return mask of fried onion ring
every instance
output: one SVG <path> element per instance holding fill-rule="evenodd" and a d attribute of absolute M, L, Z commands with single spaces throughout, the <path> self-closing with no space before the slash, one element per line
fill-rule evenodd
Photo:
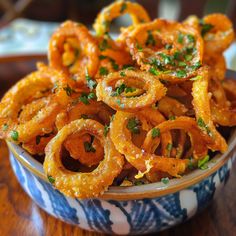
<path fill-rule="evenodd" d="M 55 179 L 54 186 L 58 189 L 63 193 L 68 196 L 80 198 L 87 198 L 96 197 L 106 191 L 109 185 L 111 185 L 115 177 L 119 174 L 122 169 L 124 162 L 122 155 L 117 152 L 109 136 L 104 137 L 103 132 L 104 127 L 99 123 L 93 120 L 89 120 L 79 119 L 81 120 L 76 120 L 65 126 L 61 129 L 55 137 L 48 144 L 46 148 L 46 154 L 44 163 L 44 167 L 45 173 Z M 104 160 L 100 162 L 97 168 L 91 172 L 88 173 L 74 172 L 68 170 L 63 166 L 60 155 L 62 145 L 68 136 L 74 133 L 79 133 L 81 132 L 85 132 L 95 136 L 97 138 L 98 138 L 102 146 L 104 146 Z"/>
<path fill-rule="evenodd" d="M 147 107 L 159 100 L 159 99 L 165 95 L 166 89 L 161 83 L 158 79 L 146 72 L 137 71 L 129 70 L 124 70 L 126 71 L 117 72 L 109 74 L 108 76 L 98 83 L 96 90 L 96 94 L 99 102 L 101 100 L 107 104 L 114 109 L 118 110 L 131 111 L 136 111 L 142 108 Z M 126 87 L 131 87 L 135 89 L 139 86 L 138 89 L 144 89 L 145 93 L 139 96 L 135 97 L 126 97 L 121 94 L 117 92 L 112 91 L 116 85 L 120 80 Z M 122 76 L 122 72 L 124 73 Z"/>
<path fill-rule="evenodd" d="M 149 22 L 151 20 L 150 19 L 147 13 L 144 8 L 140 5 L 136 3 L 122 1 L 117 1 L 113 3 L 107 7 L 102 10 L 97 17 L 93 26 L 93 27 L 95 31 L 98 36 L 104 35 L 105 33 L 109 32 L 110 25 L 113 19 L 125 14 L 129 14 L 131 17 L 134 26 L 135 25 L 145 22 Z"/>

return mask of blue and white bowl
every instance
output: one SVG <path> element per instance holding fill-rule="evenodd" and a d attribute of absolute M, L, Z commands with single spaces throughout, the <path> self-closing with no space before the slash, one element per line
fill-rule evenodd
<path fill-rule="evenodd" d="M 53 216 L 69 223 L 74 224 L 84 229 L 111 234 L 119 234 L 123 235 L 132 234 L 143 234 L 160 231 L 181 223 L 185 221 L 206 207 L 217 193 L 220 188 L 224 186 L 228 179 L 232 163 L 236 156 L 236 131 L 233 131 L 229 142 L 229 147 L 227 152 L 222 155 L 217 155 L 210 161 L 208 170 L 196 170 L 186 175 L 179 179 L 170 180 L 169 184 L 159 183 L 154 183 L 140 186 L 124 187 L 110 187 L 108 191 L 101 197 L 97 199 L 80 200 L 73 198 L 67 197 L 54 188 L 48 181 L 43 171 L 42 164 L 37 161 L 19 146 L 8 142 L 8 146 L 10 150 L 10 159 L 14 172 L 20 183 L 26 192 L 37 205 Z"/>

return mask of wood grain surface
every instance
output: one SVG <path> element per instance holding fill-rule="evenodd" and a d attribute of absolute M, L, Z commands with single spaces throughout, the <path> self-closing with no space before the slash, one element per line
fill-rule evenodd
<path fill-rule="evenodd" d="M 40 236 L 45 235 L 70 236 L 79 235 L 96 236 L 101 234 L 94 233 L 82 230 L 77 227 L 66 224 L 54 218 L 43 211 L 28 197 L 21 187 L 13 173 L 9 161 L 7 148 L 4 141 L 0 141 L 0 236 L 22 236 Z M 178 235 L 185 236 L 232 236 L 236 235 L 236 164 L 235 162 L 229 180 L 226 186 L 221 190 L 219 194 L 207 209 L 185 223 L 171 229 L 162 232 L 157 235 L 162 236 L 174 236 Z M 31 60 L 29 61 L 0 63 L 0 96 L 14 83 L 19 79 L 34 69 L 35 60 Z"/>

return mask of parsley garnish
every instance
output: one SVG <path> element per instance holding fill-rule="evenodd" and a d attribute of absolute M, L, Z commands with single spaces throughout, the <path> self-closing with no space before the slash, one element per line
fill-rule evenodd
<path fill-rule="evenodd" d="M 204 37 L 206 33 L 208 33 L 214 26 L 212 24 L 208 24 L 206 23 L 202 20 L 200 20 L 201 32 L 202 37 Z"/>
<path fill-rule="evenodd" d="M 86 119 L 90 118 L 87 116 L 89 115 L 84 114 L 81 114 L 81 118 Z"/>
<path fill-rule="evenodd" d="M 103 76 L 107 75 L 109 72 L 107 68 L 105 67 L 100 67 L 99 70 L 99 74 Z"/>
<path fill-rule="evenodd" d="M 150 30 L 148 32 L 148 36 L 145 44 L 147 45 L 145 46 L 150 46 L 148 45 L 155 46 L 156 44 L 156 42 Z"/>
<path fill-rule="evenodd" d="M 141 52 L 142 52 L 143 49 L 142 46 L 137 43 L 136 42 L 136 47 L 140 53 Z"/>
<path fill-rule="evenodd" d="M 2 129 L 4 131 L 6 131 L 8 129 L 8 125 L 7 124 L 3 124 Z"/>
<path fill-rule="evenodd" d="M 210 137 L 212 137 L 212 135 L 211 131 L 207 125 L 206 125 L 204 121 L 200 116 L 197 121 L 197 125 L 203 130 L 205 130 Z"/>
<path fill-rule="evenodd" d="M 100 51 L 105 51 L 108 47 L 109 49 L 109 47 L 107 39 L 103 39 L 98 46 Z"/>
<path fill-rule="evenodd" d="M 120 13 L 122 13 L 127 9 L 127 5 L 124 1 L 124 4 L 123 2 L 120 9 Z"/>
<path fill-rule="evenodd" d="M 92 143 L 86 141 L 85 143 L 84 141 L 84 148 L 86 152 L 96 152 L 96 150 L 92 145 Z"/>
<path fill-rule="evenodd" d="M 103 60 L 107 58 L 107 56 L 101 55 L 99 55 L 99 60 Z"/>
<path fill-rule="evenodd" d="M 168 49 L 172 49 L 172 45 L 170 44 L 166 44 L 165 47 L 165 49 L 170 50 Z"/>
<path fill-rule="evenodd" d="M 54 184 L 55 183 L 55 179 L 51 176 L 48 176 L 48 179 L 51 184 Z"/>
<path fill-rule="evenodd" d="M 119 65 L 117 64 L 116 64 L 115 60 L 111 59 L 110 59 L 112 66 L 114 70 L 118 70 L 119 69 Z"/>
<path fill-rule="evenodd" d="M 149 70 L 150 73 L 157 76 L 159 75 L 159 72 L 153 67 L 152 66 Z"/>
<path fill-rule="evenodd" d="M 124 65 L 123 65 L 122 69 L 133 70 L 135 69 L 132 65 L 126 64 Z"/>
<path fill-rule="evenodd" d="M 122 77 L 125 77 L 126 75 L 124 71 L 121 71 L 120 74 Z"/>
<path fill-rule="evenodd" d="M 17 131 L 13 130 L 11 132 L 11 137 L 14 141 L 18 141 L 19 135 L 19 133 Z"/>
<path fill-rule="evenodd" d="M 195 41 L 195 39 L 193 35 L 188 34 L 186 37 L 187 37 L 189 43 L 194 43 Z"/>
<path fill-rule="evenodd" d="M 177 118 L 173 115 L 170 115 L 169 118 L 169 120 L 175 120 Z"/>
<path fill-rule="evenodd" d="M 178 40 L 178 43 L 182 44 L 183 43 L 184 35 L 185 34 L 183 34 L 180 32 L 179 31 L 177 42 Z"/>
<path fill-rule="evenodd" d="M 90 104 L 89 101 L 91 99 L 97 98 L 96 97 L 95 93 L 92 92 L 88 94 L 84 93 L 80 96 L 79 100 L 85 104 L 86 105 Z"/>
<path fill-rule="evenodd" d="M 89 75 L 87 70 L 86 68 L 86 72 L 85 76 L 88 88 L 91 90 L 94 90 L 92 89 L 96 88 L 97 82 L 92 79 Z"/>
<path fill-rule="evenodd" d="M 198 168 L 202 169 L 203 170 L 207 169 L 208 167 L 208 165 L 207 164 L 210 158 L 209 155 L 206 155 L 204 158 L 198 161 Z"/>
<path fill-rule="evenodd" d="M 134 117 L 129 119 L 126 127 L 131 131 L 131 133 L 135 134 L 139 134 L 140 132 L 140 121 L 136 118 Z"/>
<path fill-rule="evenodd" d="M 135 181 L 134 184 L 135 186 L 139 186 L 144 184 L 144 182 L 142 181 Z"/>
<path fill-rule="evenodd" d="M 72 88 L 67 84 L 67 87 L 62 88 L 66 91 L 67 96 L 71 96 L 73 92 L 74 92 Z"/>
<path fill-rule="evenodd" d="M 169 178 L 167 176 L 166 178 L 162 178 L 161 181 L 163 184 L 168 184 L 169 182 Z"/>
<path fill-rule="evenodd" d="M 153 128 L 151 132 L 152 139 L 153 138 L 160 137 L 160 129 L 158 128 Z"/>
<path fill-rule="evenodd" d="M 104 136 L 106 137 L 108 133 L 110 128 L 109 125 L 105 125 L 104 128 Z"/>
<path fill-rule="evenodd" d="M 177 72 L 176 70 L 176 75 L 178 78 L 182 78 L 186 76 L 186 74 L 187 76 L 186 71 L 182 70 L 178 70 Z"/>

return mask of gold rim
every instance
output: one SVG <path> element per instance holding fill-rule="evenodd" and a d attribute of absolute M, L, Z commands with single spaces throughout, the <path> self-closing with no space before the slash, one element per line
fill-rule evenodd
<path fill-rule="evenodd" d="M 131 200 L 147 198 L 154 198 L 170 194 L 192 186 L 200 182 L 211 175 L 224 165 L 230 159 L 236 156 L 236 138 L 232 138 L 234 139 L 231 143 L 227 152 L 222 155 L 216 155 L 211 161 L 207 170 L 196 170 L 184 176 L 180 179 L 172 179 L 168 185 L 165 185 L 161 183 L 153 183 L 140 186 L 122 187 L 110 187 L 109 190 L 99 197 L 101 199 L 126 200 Z M 48 182 L 47 178 L 42 168 L 42 164 L 37 161 L 32 157 L 24 151 L 19 154 L 13 143 L 7 142 L 8 147 L 16 159 L 26 168 L 35 175 L 45 181 Z M 41 166 L 42 171 L 37 167 L 37 166 Z M 31 164 L 32 160 L 36 165 Z M 235 133 L 231 136 L 236 136 L 236 131 Z M 31 160 L 27 160 L 28 157 Z"/>

